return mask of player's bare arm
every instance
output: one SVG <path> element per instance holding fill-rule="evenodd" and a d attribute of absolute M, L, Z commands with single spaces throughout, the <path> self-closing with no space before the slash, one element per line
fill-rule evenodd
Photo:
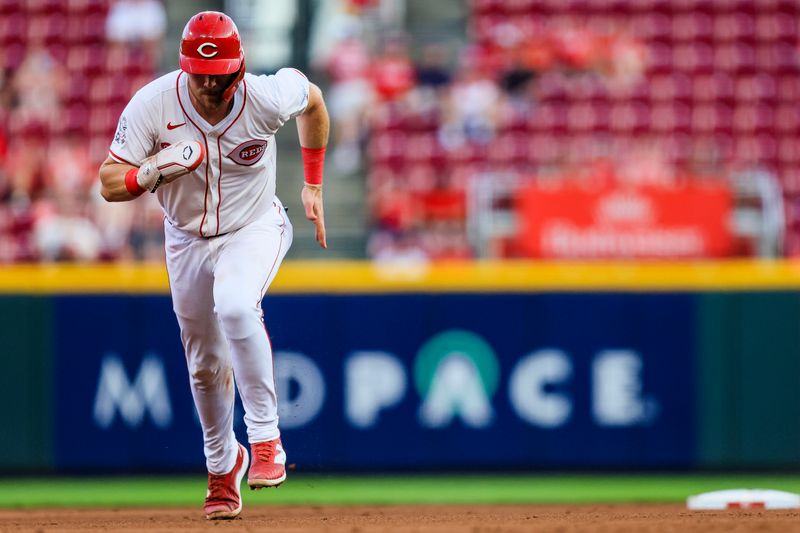
<path fill-rule="evenodd" d="M 104 199 L 109 202 L 119 202 L 132 200 L 137 197 L 129 192 L 125 186 L 125 176 L 130 170 L 138 168 L 130 165 L 118 162 L 109 156 L 102 164 L 99 171 L 99 176 L 101 183 L 101 194 Z"/>
<path fill-rule="evenodd" d="M 327 248 L 322 192 L 322 167 L 325 148 L 328 142 L 329 130 L 329 116 L 320 90 L 315 84 L 309 84 L 309 100 L 304 112 L 297 117 L 297 124 L 301 146 L 303 150 L 305 173 L 305 184 L 302 190 L 301 197 L 307 219 L 314 222 L 316 230 L 316 239 L 322 248 Z"/>
<path fill-rule="evenodd" d="M 101 194 L 108 202 L 127 201 L 132 200 L 147 191 L 154 192 L 161 185 L 170 183 L 176 179 L 189 173 L 196 169 L 204 159 L 205 155 L 203 146 L 198 141 L 183 141 L 162 150 L 155 155 L 144 160 L 140 167 L 118 162 L 109 156 L 101 166 L 99 174 L 101 182 Z"/>

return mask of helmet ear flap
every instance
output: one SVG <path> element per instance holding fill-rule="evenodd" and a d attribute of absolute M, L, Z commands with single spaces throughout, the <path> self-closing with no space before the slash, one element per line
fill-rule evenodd
<path fill-rule="evenodd" d="M 223 94 L 223 100 L 227 102 L 231 100 L 233 96 L 244 76 L 245 72 L 245 62 L 243 57 L 242 59 L 241 66 L 236 76 L 225 90 Z"/>

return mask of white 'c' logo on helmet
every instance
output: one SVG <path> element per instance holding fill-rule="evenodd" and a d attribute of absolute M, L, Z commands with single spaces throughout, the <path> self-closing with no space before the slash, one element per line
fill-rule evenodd
<path fill-rule="evenodd" d="M 197 52 L 202 56 L 206 58 L 212 58 L 218 54 L 217 45 L 213 43 L 207 42 L 202 44 L 197 48 Z M 204 51 L 204 48 L 206 48 L 209 47 L 213 49 L 212 53 Z"/>

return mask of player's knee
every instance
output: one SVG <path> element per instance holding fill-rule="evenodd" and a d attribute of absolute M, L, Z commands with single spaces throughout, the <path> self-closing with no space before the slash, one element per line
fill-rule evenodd
<path fill-rule="evenodd" d="M 189 369 L 190 377 L 195 388 L 200 391 L 207 389 L 216 389 L 220 381 L 229 381 L 232 383 L 233 370 L 231 364 L 218 360 L 212 363 L 202 361 L 198 360 L 189 365 Z"/>
<path fill-rule="evenodd" d="M 259 310 L 252 302 L 248 302 L 241 298 L 228 298 L 221 302 L 217 302 L 216 309 L 219 321 L 225 334 L 228 339 L 239 339 L 247 337 L 255 333 L 258 327 L 260 320 Z"/>

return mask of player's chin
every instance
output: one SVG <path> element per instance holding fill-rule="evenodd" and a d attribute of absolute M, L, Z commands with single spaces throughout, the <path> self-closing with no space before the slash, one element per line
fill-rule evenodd
<path fill-rule="evenodd" d="M 204 100 L 206 104 L 217 105 L 222 102 L 222 92 L 218 93 L 205 93 L 201 95 Z"/>

